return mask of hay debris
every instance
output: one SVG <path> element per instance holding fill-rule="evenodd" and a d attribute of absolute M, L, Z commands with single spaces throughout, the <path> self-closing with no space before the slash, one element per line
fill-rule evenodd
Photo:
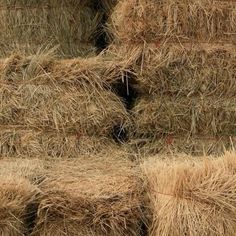
<path fill-rule="evenodd" d="M 143 167 L 147 182 L 147 187 L 150 200 L 150 208 L 153 212 L 153 217 L 150 226 L 150 235 L 161 235 L 165 236 L 174 235 L 178 236 L 183 235 L 195 236 L 200 235 L 206 236 L 231 235 L 235 235 L 235 224 L 236 216 L 235 212 L 236 180 L 236 161 L 235 154 L 227 154 L 217 159 L 209 158 L 205 158 L 198 160 L 188 159 L 184 161 L 178 160 L 162 160 L 154 158 L 144 162 Z"/>
<path fill-rule="evenodd" d="M 95 53 L 95 43 L 92 37 L 100 20 L 100 16 L 98 12 L 94 11 L 88 1 L 46 1 L 11 1 L 1 0 L 0 15 L 1 20 L 0 25 L 1 30 L 0 35 L 1 46 L 0 57 L 6 57 L 13 51 L 19 50 L 27 53 L 36 53 L 39 49 L 44 48 L 49 46 L 53 47 L 57 46 L 57 54 L 63 57 L 72 57 L 94 55 Z"/>
<path fill-rule="evenodd" d="M 235 37 L 236 19 L 236 6 L 234 1 L 226 1 L 204 0 L 197 1 L 191 0 L 182 1 L 180 0 L 162 0 L 157 2 L 154 0 L 123 0 L 119 2 L 114 10 L 112 17 L 111 26 L 114 34 L 119 42 L 138 43 L 148 42 L 154 43 L 164 38 L 167 38 L 175 41 L 200 40 L 207 42 L 210 41 L 234 41 Z"/>
<path fill-rule="evenodd" d="M 142 185 L 137 175 L 137 171 L 133 164 L 129 161 L 113 151 L 112 156 L 88 156 L 75 160 L 63 161 L 55 163 L 48 174 L 48 178 L 40 185 L 43 192 L 38 211 L 37 223 L 33 235 L 72 235 L 139 235 L 140 231 L 140 223 L 142 222 L 141 201 Z"/>

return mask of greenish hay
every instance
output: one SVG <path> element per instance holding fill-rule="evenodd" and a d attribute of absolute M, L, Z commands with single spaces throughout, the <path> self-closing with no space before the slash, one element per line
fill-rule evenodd
<path fill-rule="evenodd" d="M 206 157 L 197 159 L 189 157 L 171 160 L 166 157 L 165 159 L 153 158 L 146 160 L 142 166 L 144 172 L 149 200 L 149 206 L 153 216 L 150 223 L 149 231 L 149 235 L 161 235 L 165 236 L 174 235 L 179 236 L 183 235 L 196 236 L 198 235 L 209 236 L 227 235 L 231 236 L 235 235 L 235 222 L 236 218 L 235 209 L 235 197 L 236 187 L 235 189 L 236 178 L 235 174 L 236 162 L 235 153 L 227 153 L 219 158 L 214 158 Z"/>
<path fill-rule="evenodd" d="M 63 57 L 68 57 L 87 56 L 95 54 L 95 41 L 92 37 L 100 21 L 100 17 L 99 13 L 95 11 L 89 1 L 48 1 L 12 1 L 2 0 L 0 3 L 0 15 L 1 19 L 0 26 L 1 30 L 0 35 L 0 57 L 6 57 L 13 51 L 19 50 L 27 53 L 36 53 L 39 49 L 44 48 L 49 46 L 53 47 L 57 47 L 57 54 Z"/>
<path fill-rule="evenodd" d="M 207 42 L 212 41 L 235 41 L 236 7 L 235 2 L 231 1 L 199 0 L 201 1 L 188 0 L 184 1 L 178 0 L 162 0 L 157 2 L 154 0 L 124 0 L 119 2 L 114 10 L 110 26 L 119 43 L 141 43 L 146 42 L 157 43 L 160 39 L 167 38 L 175 41 L 198 40 Z"/>
<path fill-rule="evenodd" d="M 99 156 L 88 156 L 76 160 L 62 161 L 53 164 L 52 168 L 48 174 L 48 177 L 40 186 L 43 192 L 38 209 L 36 224 L 33 235 L 44 235 L 49 236 L 54 235 L 61 236 L 65 234 L 73 236 L 78 235 L 140 235 L 140 224 L 143 218 L 141 209 L 142 199 L 142 183 L 137 170 L 133 163 L 128 160 L 118 152 L 113 152 L 112 157 L 108 154 Z"/>

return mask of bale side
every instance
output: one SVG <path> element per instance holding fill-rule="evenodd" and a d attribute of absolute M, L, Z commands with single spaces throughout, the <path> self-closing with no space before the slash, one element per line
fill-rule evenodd
<path fill-rule="evenodd" d="M 93 10 L 89 4 L 81 1 L 68 1 L 64 2 L 60 1 L 33 1 L 29 2 L 23 1 L 1 1 L 0 16 L 1 20 L 0 25 L 1 30 L 0 35 L 1 46 L 0 57 L 5 57 L 13 51 L 19 50 L 24 51 L 27 53 L 36 53 L 39 49 L 47 47 L 57 47 L 57 54 L 63 57 L 72 57 L 94 55 L 95 51 L 95 43 L 91 36 L 94 32 L 100 20 L 99 14 Z"/>
<path fill-rule="evenodd" d="M 174 235 L 178 236 L 183 235 L 195 236 L 200 235 L 206 236 L 227 235 L 231 236 L 235 234 L 235 222 L 236 218 L 235 209 L 236 177 L 235 173 L 236 167 L 236 163 L 235 154 L 227 154 L 217 159 L 206 157 L 197 161 L 188 157 L 187 160 L 163 160 L 152 158 L 143 164 L 143 169 L 145 176 L 149 198 L 149 205 L 153 215 L 149 230 L 150 235 L 161 235 L 165 236 Z"/>
<path fill-rule="evenodd" d="M 166 38 L 176 41 L 200 40 L 207 41 L 235 41 L 236 6 L 234 1 L 226 1 L 204 0 L 197 1 L 191 0 L 182 1 L 168 0 L 158 1 L 158 3 L 154 0 L 124 0 L 119 2 L 114 11 L 112 16 L 111 25 L 113 31 L 117 38 L 117 41 L 121 43 L 128 42 L 130 43 L 157 42 L 161 39 Z"/>
<path fill-rule="evenodd" d="M 142 185 L 133 164 L 127 160 L 113 152 L 113 156 L 96 156 L 95 160 L 93 155 L 73 161 L 67 161 L 56 163 L 52 169 L 48 174 L 48 179 L 42 184 L 41 188 L 44 194 L 41 199 L 38 211 L 37 223 L 33 235 L 62 235 L 66 234 L 71 236 L 80 234 L 87 235 L 139 235 L 140 231 L 140 225 L 142 222 L 141 201 Z"/>

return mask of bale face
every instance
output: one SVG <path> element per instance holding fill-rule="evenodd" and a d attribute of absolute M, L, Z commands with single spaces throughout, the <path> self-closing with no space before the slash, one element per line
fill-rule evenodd
<path fill-rule="evenodd" d="M 147 137 L 149 135 L 153 137 L 157 137 L 165 134 L 200 135 L 214 135 L 220 136 L 222 135 L 235 136 L 235 109 L 234 105 L 235 101 L 230 99 L 207 99 L 201 98 L 197 99 L 179 99 L 164 97 L 159 98 L 149 99 L 140 99 L 140 102 L 135 106 L 133 110 L 135 117 L 137 129 L 136 130 L 137 134 L 142 134 Z"/>
<path fill-rule="evenodd" d="M 64 157 L 62 158 L 76 157 L 80 154 L 87 153 L 96 153 L 108 147 L 114 147 L 118 146 L 109 137 L 99 136 L 88 136 L 83 134 L 79 132 L 75 133 L 65 133 L 49 132 L 31 129 L 9 127 L 4 129 L 2 126 L 0 134 L 0 157 L 25 157 L 36 158 L 34 157 L 45 158 L 47 157 L 54 158 Z"/>
<path fill-rule="evenodd" d="M 1 124 L 8 125 L 17 125 L 31 127 L 37 127 L 41 129 L 53 130 L 71 132 L 77 132 L 88 134 L 98 134 L 106 135 L 110 133 L 114 126 L 119 125 L 124 127 L 128 125 L 129 121 L 129 116 L 121 100 L 115 95 L 110 90 L 103 79 L 103 71 L 105 70 L 99 60 L 83 60 L 61 61 L 63 62 L 54 61 L 46 56 L 39 55 L 28 58 L 20 57 L 13 57 L 6 61 L 3 67 L 0 90 L 1 98 L 0 118 Z"/>
<path fill-rule="evenodd" d="M 133 149 L 135 151 L 145 156 L 160 154 L 175 154 L 182 153 L 194 156 L 211 155 L 217 156 L 225 154 L 225 150 L 231 151 L 236 149 L 236 138 L 231 136 L 226 136 L 216 137 L 212 136 L 194 135 L 190 137 L 181 135 L 162 135 L 164 136 L 154 138 L 149 136 L 149 137 L 134 138 L 130 140 L 129 144 Z"/>
<path fill-rule="evenodd" d="M 53 47 L 57 47 L 58 54 L 63 57 L 70 57 L 90 55 L 94 55 L 95 51 L 94 47 L 94 42 L 91 36 L 94 32 L 99 22 L 99 15 L 84 1 L 68 1 L 64 2 L 60 1 L 8 1 L 4 0 L 0 2 L 1 6 L 0 13 L 1 20 L 0 24 L 1 32 L 0 31 L 1 46 L 0 57 L 5 57 L 12 51 L 19 49 L 28 53 L 36 53 L 40 48 L 49 46 Z"/>
<path fill-rule="evenodd" d="M 34 235 L 61 235 L 65 234 L 70 235 L 76 235 L 84 233 L 84 235 L 139 235 L 139 226 L 142 217 L 141 212 L 141 198 L 142 186 L 140 180 L 137 176 L 132 163 L 119 156 L 118 159 L 102 157 L 97 157 L 96 160 L 92 157 L 86 156 L 86 158 L 74 161 L 60 162 L 55 165 L 50 172 L 46 181 L 41 186 L 43 193 L 39 206 L 36 227 L 34 231 Z"/>
<path fill-rule="evenodd" d="M 0 218 L 0 234 L 6 236 L 18 236 L 23 235 L 27 233 L 26 224 L 27 219 L 31 213 L 27 212 L 27 206 L 34 201 L 37 192 L 35 186 L 31 185 L 29 181 L 16 175 L 17 176 L 12 175 L 8 173 L 8 175 L 1 176 L 0 183 L 0 207 L 1 211 Z"/>
<path fill-rule="evenodd" d="M 222 96 L 235 96 L 235 90 L 236 86 L 235 81 L 235 75 L 236 69 L 234 65 L 236 60 L 236 49 L 234 45 L 230 44 L 200 44 L 175 44 L 167 43 L 157 47 L 153 44 L 148 45 L 142 50 L 138 49 L 132 49 L 138 51 L 139 51 L 139 58 L 143 61 L 136 66 L 137 76 L 137 80 L 140 85 L 141 90 L 147 93 L 154 93 L 160 95 L 180 96 L 181 97 L 185 96 L 189 97 L 202 96 L 210 96 L 214 95 L 219 97 Z"/>
<path fill-rule="evenodd" d="M 164 0 L 166 1 L 146 0 L 127 0 L 119 2 L 114 11 L 112 18 L 112 26 L 114 33 L 120 42 L 157 42 L 164 38 L 168 38 L 172 40 L 201 40 L 205 41 L 226 40 L 230 41 L 234 39 L 235 35 L 236 13 L 236 6 L 234 2 L 230 1 L 221 1 L 207 0 L 195 1 L 191 0 L 183 1 Z"/>
<path fill-rule="evenodd" d="M 153 210 L 153 217 L 150 228 L 150 235 L 180 235 L 188 235 L 193 236 L 202 235 L 206 236 L 227 235 L 235 235 L 235 222 L 236 218 L 235 211 L 235 180 L 236 182 L 235 170 L 236 164 L 234 155 L 229 154 L 218 159 L 209 159 L 205 158 L 200 161 L 195 161 L 191 160 L 185 161 L 174 161 L 151 159 L 145 162 L 143 167 L 147 182 L 148 193 L 150 200 L 150 209 Z"/>

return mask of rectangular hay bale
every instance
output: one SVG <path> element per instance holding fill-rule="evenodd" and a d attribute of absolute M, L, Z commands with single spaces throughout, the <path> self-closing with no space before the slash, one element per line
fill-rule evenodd
<path fill-rule="evenodd" d="M 48 178 L 40 185 L 43 192 L 38 210 L 36 225 L 33 235 L 40 235 L 49 236 L 54 235 L 58 236 L 67 235 L 73 236 L 84 235 L 121 235 L 139 235 L 142 222 L 142 218 L 141 201 L 142 185 L 137 175 L 136 169 L 132 163 L 118 154 L 113 153 L 112 157 L 110 156 L 88 156 L 75 160 L 56 162 L 48 174 Z"/>

